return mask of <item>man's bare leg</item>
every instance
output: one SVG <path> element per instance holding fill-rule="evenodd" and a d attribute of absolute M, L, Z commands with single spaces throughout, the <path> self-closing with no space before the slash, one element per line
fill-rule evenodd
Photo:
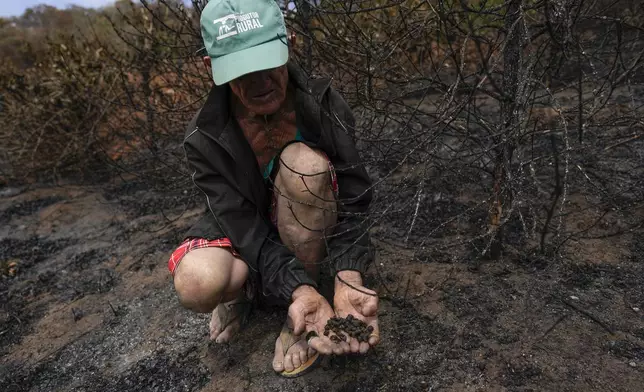
<path fill-rule="evenodd" d="M 233 256 L 231 252 L 224 248 L 209 248 L 195 249 L 186 254 L 175 271 L 174 284 L 180 301 L 183 306 L 196 312 L 203 313 L 212 312 L 210 324 L 210 338 L 218 343 L 228 342 L 240 328 L 240 322 L 237 318 L 221 331 L 223 321 L 218 315 L 218 306 L 225 306 L 243 299 L 242 287 L 248 276 L 248 265 L 240 259 Z M 235 317 L 236 307 L 230 307 L 231 317 Z"/>
<path fill-rule="evenodd" d="M 278 197 L 278 229 L 283 242 L 297 257 L 305 262 L 306 269 L 310 276 L 317 280 L 319 273 L 319 263 L 325 256 L 325 242 L 323 238 L 323 229 L 333 226 L 337 221 L 336 204 L 327 200 L 333 200 L 327 161 L 323 156 L 301 143 L 296 143 L 286 147 L 281 156 L 285 164 L 280 167 L 276 177 L 276 187 L 283 195 Z M 211 326 L 211 339 L 220 342 L 229 341 L 239 329 L 239 322 L 233 323 L 220 332 L 221 321 L 218 315 L 217 307 L 235 301 L 242 295 L 241 290 L 248 276 L 248 266 L 240 259 L 234 257 L 227 249 L 217 248 L 194 249 L 186 255 L 175 271 L 174 282 L 180 301 L 184 307 L 200 313 L 212 312 Z M 309 359 L 315 352 L 304 342 L 299 342 L 292 346 L 284 357 L 280 339 L 277 338 L 273 366 L 276 371 L 293 370 Z M 301 174 L 316 174 L 323 173 L 315 176 L 304 176 Z"/>
<path fill-rule="evenodd" d="M 285 148 L 281 156 L 281 162 L 275 181 L 276 192 L 281 193 L 278 197 L 277 207 L 278 215 L 278 229 L 282 240 L 289 249 L 294 252 L 297 257 L 305 263 L 306 270 L 313 279 L 317 280 L 319 273 L 319 262 L 325 257 L 326 252 L 324 236 L 337 223 L 337 207 L 331 186 L 331 176 L 329 172 L 328 162 L 324 156 L 302 143 L 294 143 Z"/>
<path fill-rule="evenodd" d="M 277 218 L 280 237 L 284 243 L 300 260 L 304 261 L 306 270 L 310 277 L 317 281 L 319 276 L 319 263 L 326 254 L 324 235 L 326 231 L 336 223 L 337 219 L 336 205 L 331 187 L 331 178 L 327 160 L 319 153 L 302 143 L 293 143 L 283 150 L 279 167 L 275 180 L 275 193 L 279 195 L 277 202 Z M 273 366 L 276 371 L 291 371 L 307 361 L 315 352 L 302 340 L 289 349 L 285 356 L 279 337 L 276 342 Z"/>

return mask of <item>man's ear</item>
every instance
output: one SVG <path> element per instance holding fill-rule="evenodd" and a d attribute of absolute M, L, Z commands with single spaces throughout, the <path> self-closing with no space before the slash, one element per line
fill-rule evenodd
<path fill-rule="evenodd" d="M 204 56 L 202 59 L 205 66 L 209 71 L 211 68 L 211 58 L 208 56 Z"/>

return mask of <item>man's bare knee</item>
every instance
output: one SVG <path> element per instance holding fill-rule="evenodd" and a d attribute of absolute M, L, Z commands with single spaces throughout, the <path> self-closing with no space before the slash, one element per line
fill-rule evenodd
<path fill-rule="evenodd" d="M 292 143 L 282 151 L 279 169 L 276 180 L 276 191 L 280 194 L 277 205 L 278 227 L 280 236 L 289 249 L 309 266 L 313 267 L 317 271 L 316 263 L 323 257 L 325 248 L 324 235 L 331 230 L 337 219 L 336 205 L 331 185 L 331 175 L 328 162 L 325 156 L 302 143 Z"/>
<path fill-rule="evenodd" d="M 280 165 L 278 173 L 279 181 L 284 190 L 289 196 L 298 200 L 304 201 L 312 199 L 325 199 L 328 195 L 330 188 L 330 176 L 328 162 L 323 156 L 303 143 L 293 143 L 286 147 L 280 156 Z"/>
<path fill-rule="evenodd" d="M 174 285 L 181 303 L 185 307 L 197 312 L 204 313 L 212 311 L 225 297 L 227 293 L 240 288 L 247 277 L 248 271 L 246 264 L 232 255 L 228 250 L 220 248 L 203 248 L 193 250 L 186 254 L 175 271 L 174 280 Z"/>

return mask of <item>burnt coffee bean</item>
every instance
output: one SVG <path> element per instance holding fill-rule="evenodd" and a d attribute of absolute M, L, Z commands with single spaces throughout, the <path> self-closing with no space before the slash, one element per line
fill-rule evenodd
<path fill-rule="evenodd" d="M 346 341 L 349 339 L 355 339 L 361 342 L 368 342 L 370 335 L 373 331 L 373 327 L 366 324 L 366 323 L 350 314 L 345 318 L 333 317 L 329 319 L 325 328 L 325 337 L 332 331 L 334 335 L 329 338 L 335 343 L 338 343 L 342 341 Z"/>

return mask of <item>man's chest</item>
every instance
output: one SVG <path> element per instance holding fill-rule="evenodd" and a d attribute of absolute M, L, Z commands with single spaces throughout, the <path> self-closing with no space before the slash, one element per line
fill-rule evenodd
<path fill-rule="evenodd" d="M 272 121 L 264 121 L 264 119 L 248 119 L 242 118 L 238 120 L 239 125 L 243 132 L 245 138 L 251 147 L 256 157 L 259 166 L 263 169 L 278 152 L 289 142 L 296 138 L 297 132 L 295 112 L 283 114 L 283 116 Z"/>

